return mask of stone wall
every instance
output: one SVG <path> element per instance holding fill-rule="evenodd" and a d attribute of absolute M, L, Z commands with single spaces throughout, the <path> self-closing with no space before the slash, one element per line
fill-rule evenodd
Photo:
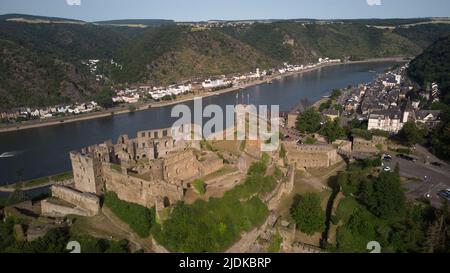
<path fill-rule="evenodd" d="M 63 217 L 67 215 L 93 216 L 85 210 L 80 208 L 68 206 L 66 206 L 59 204 L 54 203 L 48 200 L 44 200 L 42 201 L 41 202 L 41 211 L 42 215 L 50 217 Z"/>
<path fill-rule="evenodd" d="M 86 211 L 90 217 L 99 213 L 100 207 L 100 200 L 98 196 L 88 193 L 84 192 L 80 192 L 74 189 L 65 186 L 55 185 L 52 188 L 52 196 L 58 198 Z"/>
<path fill-rule="evenodd" d="M 297 117 L 298 119 L 298 114 L 290 113 L 289 113 L 287 117 L 287 128 L 294 128 L 296 127 Z"/>
<path fill-rule="evenodd" d="M 183 198 L 183 188 L 179 186 L 160 180 L 147 181 L 133 176 L 124 174 L 111 169 L 110 168 L 107 172 L 108 179 L 106 181 L 106 190 L 108 191 L 115 192 L 121 200 L 142 205 L 149 208 L 153 207 L 158 197 L 161 197 L 168 200 L 172 205 Z"/>
<path fill-rule="evenodd" d="M 185 150 L 185 151 L 169 155 L 164 159 L 163 164 L 163 168 L 164 180 L 168 181 L 168 182 L 182 185 L 185 181 L 188 181 L 201 175 L 201 170 L 195 155 L 192 150 Z"/>
<path fill-rule="evenodd" d="M 284 144 L 287 152 L 287 156 L 288 160 L 291 164 L 296 164 L 297 168 L 312 168 L 329 167 L 343 160 L 337 153 L 337 149 L 332 145 L 298 145 L 294 142 L 286 142 L 282 144 Z"/>
<path fill-rule="evenodd" d="M 100 194 L 102 190 L 101 169 L 101 162 L 91 153 L 85 151 L 85 153 L 71 152 L 70 155 L 74 177 L 75 188 L 80 191 L 85 192 L 96 194 Z"/>
<path fill-rule="evenodd" d="M 263 153 L 261 147 L 261 146 L 263 143 L 259 140 L 249 140 L 247 139 L 246 141 L 245 152 L 251 156 L 257 159 L 259 159 L 261 158 Z"/>
<path fill-rule="evenodd" d="M 288 171 L 287 173 L 286 180 L 279 183 L 276 188 L 274 192 L 270 195 L 268 197 L 265 201 L 266 202 L 269 209 L 270 210 L 275 210 L 279 205 L 284 195 L 288 195 L 292 193 L 294 187 L 295 175 L 295 166 L 291 166 Z"/>
<path fill-rule="evenodd" d="M 353 152 L 356 153 L 362 153 L 375 154 L 379 152 L 379 150 L 376 146 L 380 145 L 384 147 L 386 144 L 386 139 L 385 137 L 377 136 L 373 136 L 373 140 L 368 140 L 360 138 L 354 138 L 353 143 Z"/>
<path fill-rule="evenodd" d="M 206 156 L 204 161 L 200 162 L 201 175 L 204 176 L 215 172 L 223 168 L 224 166 L 223 159 L 219 158 L 216 154 L 210 154 Z"/>
<path fill-rule="evenodd" d="M 337 141 L 333 142 L 333 145 L 337 146 L 338 151 L 342 152 L 340 153 L 350 154 L 352 151 L 352 142 L 347 140 L 335 140 Z"/>
<path fill-rule="evenodd" d="M 226 251 L 226 253 L 248 253 L 251 247 L 257 240 L 260 235 L 266 231 L 266 229 L 271 228 L 275 225 L 277 220 L 278 220 L 278 216 L 275 212 L 271 212 L 269 216 L 267 218 L 264 224 L 261 226 L 243 234 L 240 240 L 236 242 L 233 246 Z"/>

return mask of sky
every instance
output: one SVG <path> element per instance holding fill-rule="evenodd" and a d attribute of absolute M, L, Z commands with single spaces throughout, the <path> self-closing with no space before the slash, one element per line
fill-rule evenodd
<path fill-rule="evenodd" d="M 55 17 L 59 17 L 92 21 L 119 19 L 172 19 L 176 21 L 197 21 L 218 19 L 225 20 L 260 19 L 294 19 L 298 18 L 331 19 L 378 18 L 444 17 L 450 17 L 450 0 L 445 0 L 0 0 L 0 14 L 19 13 Z"/>

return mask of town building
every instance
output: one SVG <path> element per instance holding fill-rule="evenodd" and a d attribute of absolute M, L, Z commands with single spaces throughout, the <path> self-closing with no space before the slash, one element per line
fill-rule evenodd
<path fill-rule="evenodd" d="M 392 108 L 387 110 L 377 111 L 369 115 L 368 126 L 368 130 L 381 130 L 386 131 L 392 133 L 397 133 L 401 130 L 403 126 L 402 113 L 399 108 Z"/>

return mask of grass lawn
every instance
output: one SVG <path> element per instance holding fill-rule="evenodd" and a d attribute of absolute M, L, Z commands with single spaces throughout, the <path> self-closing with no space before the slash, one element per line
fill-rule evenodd
<path fill-rule="evenodd" d="M 269 253 L 279 253 L 281 248 L 281 243 L 282 245 L 283 240 L 279 233 L 277 232 L 271 239 L 271 243 L 268 248 L 267 251 Z"/>
<path fill-rule="evenodd" d="M 26 188 L 37 187 L 51 183 L 56 182 L 60 182 L 68 180 L 73 178 L 73 174 L 72 171 L 68 171 L 70 172 L 67 172 L 51 176 L 44 177 L 18 183 L 9 185 L 8 184 L 7 188 L 12 188 L 21 189 Z"/>
<path fill-rule="evenodd" d="M 323 209 L 325 210 L 327 205 L 328 200 L 332 192 L 324 191 L 318 191 L 317 188 L 304 181 L 309 177 L 305 177 L 305 173 L 302 171 L 296 171 L 294 184 L 294 188 L 291 194 L 283 199 L 280 204 L 279 209 L 281 215 L 288 218 L 292 221 L 290 214 L 290 209 L 292 205 L 294 197 L 299 194 L 300 195 L 307 193 L 315 192 L 318 193 L 321 198 L 321 204 Z"/>
<path fill-rule="evenodd" d="M 118 172 L 122 172 L 121 166 L 117 164 L 112 163 L 111 166 L 112 169 Z"/>
<path fill-rule="evenodd" d="M 378 218 L 372 214 L 361 204 L 354 198 L 350 197 L 346 197 L 341 200 L 338 206 L 336 216 L 339 221 L 336 233 L 336 239 L 339 244 L 339 249 L 336 251 L 343 252 L 348 252 L 353 253 L 357 252 L 366 253 L 368 252 L 366 248 L 368 242 L 378 239 L 377 233 L 385 234 L 389 227 L 389 221 Z M 354 232 L 348 228 L 348 225 L 346 225 L 353 215 L 357 212 L 366 214 L 365 222 L 367 234 L 363 235 Z"/>
<path fill-rule="evenodd" d="M 117 228 L 113 225 L 111 223 L 102 213 L 93 217 L 69 216 L 74 222 L 71 227 L 71 231 L 76 234 L 88 234 L 95 237 L 99 238 L 110 239 L 111 237 L 117 239 L 127 239 L 127 234 L 123 231 Z"/>
<path fill-rule="evenodd" d="M 237 168 L 229 165 L 225 165 L 224 167 L 212 173 L 201 178 L 201 180 L 206 181 L 208 181 L 219 177 L 230 173 L 236 172 L 239 169 Z"/>
<path fill-rule="evenodd" d="M 363 208 L 364 207 L 360 204 L 358 202 L 355 198 L 347 197 L 342 199 L 341 200 L 337 207 L 336 215 L 339 219 L 339 220 L 343 222 L 347 222 L 355 211 L 359 208 Z"/>
<path fill-rule="evenodd" d="M 217 150 L 227 152 L 233 155 L 238 156 L 240 155 L 240 152 L 238 150 L 238 141 L 230 140 L 225 140 L 221 141 L 213 142 L 212 146 Z"/>

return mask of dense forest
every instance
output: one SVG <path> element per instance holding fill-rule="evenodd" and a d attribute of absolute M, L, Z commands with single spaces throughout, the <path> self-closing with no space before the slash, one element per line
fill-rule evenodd
<path fill-rule="evenodd" d="M 450 223 L 450 215 L 448 209 L 448 204 L 443 204 L 442 209 L 436 209 L 426 203 L 417 202 L 413 203 L 407 201 L 401 185 L 401 180 L 398 166 L 394 172 L 384 172 L 377 174 L 377 167 L 381 164 L 380 159 L 372 160 L 361 161 L 349 165 L 346 171 L 340 172 L 337 178 L 338 187 L 345 196 L 340 202 L 335 215 L 330 220 L 335 224 L 339 224 L 337 231 L 337 245 L 328 247 L 330 251 L 346 253 L 367 252 L 366 246 L 368 241 L 375 240 L 381 244 L 385 253 L 449 253 L 450 235 L 447 230 Z"/>
<path fill-rule="evenodd" d="M 392 30 L 365 26 L 365 22 L 353 21 L 337 22 L 332 24 L 306 23 L 291 21 L 275 21 L 269 24 L 258 23 L 235 27 L 213 28 L 203 30 L 174 24 L 170 21 L 152 20 L 113 21 L 90 23 L 67 19 L 39 17 L 20 15 L 6 15 L 0 17 L 0 110 L 24 106 L 41 106 L 94 99 L 105 86 L 138 82 L 159 85 L 165 85 L 199 77 L 251 71 L 257 67 L 266 68 L 280 65 L 284 62 L 303 63 L 315 61 L 320 57 L 363 59 L 376 57 L 399 56 L 415 56 L 433 41 L 446 33 L 450 33 L 450 25 L 441 24 L 423 25 Z M 104 80 L 96 81 L 95 76 L 83 62 L 90 59 L 100 59 L 97 72 L 105 76 Z M 39 20 L 40 23 L 28 23 L 9 20 L 17 17 L 32 20 Z M 129 23 L 148 25 L 144 28 L 118 26 Z"/>
<path fill-rule="evenodd" d="M 255 24 L 250 26 L 239 28 L 226 28 L 225 31 L 234 37 L 249 44 L 267 55 L 281 62 L 302 63 L 300 62 L 316 61 L 320 57 L 327 56 L 333 58 L 337 58 L 350 57 L 355 60 L 367 58 L 391 56 L 413 56 L 420 52 L 420 48 L 413 42 L 401 36 L 391 32 L 374 28 L 370 28 L 360 24 L 330 24 L 326 25 L 314 24 L 304 24 L 289 22 L 279 22 L 270 24 Z"/>
<path fill-rule="evenodd" d="M 450 160 L 450 75 L 450 36 L 447 36 L 440 39 L 434 43 L 419 56 L 414 60 L 412 61 L 408 72 L 411 77 L 425 89 L 427 89 L 430 83 L 434 82 L 438 83 L 441 94 L 441 102 L 431 106 L 432 109 L 436 108 L 442 110 L 441 122 L 439 126 L 429 133 L 428 139 L 428 143 L 435 154 L 446 160 Z"/>

